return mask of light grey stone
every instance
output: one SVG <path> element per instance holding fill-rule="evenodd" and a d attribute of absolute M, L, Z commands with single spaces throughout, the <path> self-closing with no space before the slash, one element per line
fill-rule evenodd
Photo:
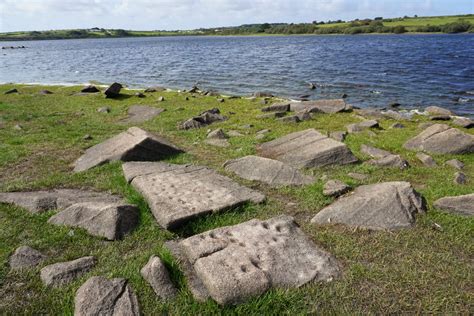
<path fill-rule="evenodd" d="M 275 103 L 269 106 L 265 107 L 261 109 L 264 112 L 288 112 L 290 109 L 290 103 L 288 102 L 286 103 Z"/>
<path fill-rule="evenodd" d="M 220 129 L 217 129 L 208 133 L 207 138 L 210 139 L 226 139 L 227 137 L 223 130 L 219 128 Z"/>
<path fill-rule="evenodd" d="M 363 144 L 364 145 L 361 145 L 360 151 L 364 154 L 372 157 L 373 158 L 383 158 L 393 154 L 389 152 L 378 148 L 377 148 Z"/>
<path fill-rule="evenodd" d="M 74 204 L 51 217 L 48 222 L 55 225 L 62 225 L 83 228 L 90 234 L 96 236 L 103 237 L 109 240 L 116 240 L 122 238 L 136 227 L 138 223 L 139 216 L 137 206 L 121 203 L 99 202 L 84 202 Z"/>
<path fill-rule="evenodd" d="M 463 132 L 455 128 L 452 128 L 444 124 L 436 124 L 427 128 L 417 136 L 407 141 L 403 146 L 407 149 L 422 151 L 439 154 L 466 154 L 474 152 L 474 136 Z"/>
<path fill-rule="evenodd" d="M 377 128 L 380 126 L 379 125 L 378 121 L 374 120 L 367 120 L 359 123 L 355 123 L 351 124 L 346 127 L 349 134 L 350 133 L 354 133 L 361 132 L 368 129 L 373 128 Z"/>
<path fill-rule="evenodd" d="M 171 281 L 166 267 L 159 257 L 155 256 L 151 256 L 147 264 L 142 268 L 140 272 L 143 277 L 150 285 L 153 289 L 156 294 L 164 300 L 168 300 L 174 298 L 177 294 L 177 290 Z"/>
<path fill-rule="evenodd" d="M 301 121 L 299 117 L 300 116 L 294 115 L 290 115 L 292 116 L 287 116 L 279 118 L 278 121 L 286 123 L 299 123 Z"/>
<path fill-rule="evenodd" d="M 102 113 L 110 113 L 111 110 L 110 107 L 104 106 L 106 107 L 101 107 L 97 109 L 97 112 Z"/>
<path fill-rule="evenodd" d="M 210 139 L 206 139 L 205 142 L 207 144 L 218 147 L 224 147 L 222 148 L 228 147 L 231 145 L 227 139 L 222 139 L 212 138 Z"/>
<path fill-rule="evenodd" d="M 189 165 L 177 165 L 158 162 L 154 163 L 148 162 L 130 162 L 123 165 L 124 176 L 146 199 L 158 223 L 165 228 L 173 228 L 193 218 L 210 213 L 217 212 L 248 202 L 260 203 L 266 198 L 263 194 L 240 185 L 228 178 L 219 174 L 215 171 L 206 167 Z"/>
<path fill-rule="evenodd" d="M 368 164 L 377 166 L 382 167 L 391 167 L 396 168 L 405 169 L 409 167 L 409 163 L 399 155 L 396 155 L 384 150 L 380 149 L 371 146 L 365 145 L 361 145 L 361 152 L 374 158 L 376 158 L 368 161 Z"/>
<path fill-rule="evenodd" d="M 329 114 L 341 112 L 348 111 L 352 110 L 352 106 L 346 103 L 344 99 L 329 99 L 327 100 L 304 101 L 302 102 L 294 102 L 290 104 L 290 110 L 295 112 L 306 111 L 313 113 L 320 112 Z"/>
<path fill-rule="evenodd" d="M 254 220 L 233 226 L 218 228 L 183 240 L 179 243 L 183 254 L 193 269 L 212 299 L 222 305 L 242 303 L 249 299 L 260 295 L 272 288 L 287 288 L 298 287 L 310 282 L 318 281 L 329 282 L 340 275 L 340 268 L 338 263 L 330 254 L 319 248 L 299 229 L 291 216 L 281 216 L 264 221 Z"/>
<path fill-rule="evenodd" d="M 292 133 L 272 141 L 261 144 L 257 146 L 257 151 L 260 156 L 281 161 L 296 168 L 305 168 L 317 167 L 335 164 L 347 164 L 356 162 L 357 158 L 352 153 L 346 145 L 324 135 L 313 129 L 309 129 L 303 131 Z"/>
<path fill-rule="evenodd" d="M 132 123 L 134 124 L 138 124 L 151 120 L 156 117 L 164 111 L 166 111 L 164 109 L 147 106 L 137 105 L 133 105 L 135 106 L 131 106 L 128 110 L 128 117 L 120 121 L 123 123 L 128 124 Z"/>
<path fill-rule="evenodd" d="M 456 169 L 461 170 L 464 168 L 464 163 L 456 159 L 452 159 L 447 161 L 446 160 L 446 165 L 448 165 Z"/>
<path fill-rule="evenodd" d="M 120 160 L 125 161 L 155 161 L 183 152 L 163 138 L 145 131 L 137 127 L 132 127 L 125 131 L 115 136 L 86 150 L 86 151 L 75 163 L 74 172 L 80 172 L 108 162 Z"/>
<path fill-rule="evenodd" d="M 128 284 L 127 280 L 119 278 L 110 279 L 100 276 L 94 276 L 87 280 L 76 292 L 74 315 L 79 316 L 97 315 L 104 316 L 140 316 L 140 310 L 137 298 L 132 289 Z"/>
<path fill-rule="evenodd" d="M 474 216 L 474 193 L 465 195 L 448 197 L 441 198 L 434 202 L 435 207 L 447 212 L 460 215 L 469 216 Z"/>
<path fill-rule="evenodd" d="M 336 197 L 346 193 L 351 189 L 350 186 L 339 180 L 330 180 L 325 183 L 323 190 L 323 195 L 330 196 L 334 196 Z"/>
<path fill-rule="evenodd" d="M 47 257 L 39 251 L 28 246 L 22 246 L 17 248 L 10 258 L 9 263 L 12 270 L 18 270 L 32 268 L 37 266 L 44 261 Z"/>
<path fill-rule="evenodd" d="M 363 181 L 367 179 L 368 179 L 369 176 L 365 174 L 351 172 L 347 174 L 349 175 L 348 176 L 356 180 Z"/>
<path fill-rule="evenodd" d="M 319 224 L 338 223 L 354 227 L 358 227 L 376 230 L 393 230 L 411 227 L 415 222 L 415 213 L 425 213 L 426 207 L 423 198 L 413 189 L 410 183 L 406 182 L 387 182 L 383 183 L 361 186 L 355 189 L 352 194 L 341 197 L 337 201 L 321 210 L 310 222 Z"/>
<path fill-rule="evenodd" d="M 91 256 L 87 256 L 89 257 L 84 257 L 74 260 L 66 262 L 62 262 L 49 265 L 41 269 L 40 274 L 41 279 L 44 285 L 49 286 L 58 287 L 69 283 L 80 277 L 89 271 L 95 266 L 96 262 L 95 258 Z"/>
<path fill-rule="evenodd" d="M 243 137 L 244 135 L 238 131 L 232 130 L 231 129 L 228 133 L 229 136 L 234 137 Z"/>
<path fill-rule="evenodd" d="M 248 156 L 228 161 L 224 164 L 225 170 L 232 172 L 243 178 L 248 180 L 259 181 L 266 183 L 272 186 L 299 185 L 305 185 L 314 182 L 313 177 L 305 175 L 300 172 L 296 169 L 279 161 L 271 159 L 255 156 Z"/>
<path fill-rule="evenodd" d="M 343 142 L 345 139 L 347 135 L 347 132 L 345 131 L 332 131 L 334 132 L 329 132 L 329 137 L 334 139 L 340 142 Z"/>
<path fill-rule="evenodd" d="M 260 115 L 257 116 L 258 119 L 271 119 L 284 117 L 286 114 L 286 112 L 271 112 L 269 113 L 268 113 Z"/>
<path fill-rule="evenodd" d="M 449 110 L 441 107 L 435 106 L 430 106 L 426 108 L 425 109 L 425 110 L 428 114 L 433 115 L 445 115 L 450 116 L 454 114 Z"/>
<path fill-rule="evenodd" d="M 178 124 L 178 129 L 183 130 L 194 129 L 203 127 L 211 124 L 215 122 L 223 121 L 227 120 L 227 117 L 221 115 L 219 109 L 215 108 L 203 112 L 197 116 L 191 118 L 182 123 Z"/>
<path fill-rule="evenodd" d="M 464 128 L 469 128 L 467 129 L 474 127 L 474 122 L 472 119 L 464 117 L 457 117 L 453 120 L 453 124 Z"/>
<path fill-rule="evenodd" d="M 430 156 L 426 154 L 422 153 L 418 153 L 416 156 L 425 166 L 430 167 L 436 167 L 437 165 L 436 161 Z"/>

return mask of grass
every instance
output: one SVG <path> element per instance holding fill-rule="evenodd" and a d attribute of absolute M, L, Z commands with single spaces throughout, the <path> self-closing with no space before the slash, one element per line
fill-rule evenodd
<path fill-rule="evenodd" d="M 32 314 L 73 314 L 75 290 L 90 276 L 123 277 L 129 279 L 145 315 L 166 314 L 179 315 L 226 314 L 374 314 L 405 313 L 472 314 L 474 303 L 473 281 L 474 219 L 440 212 L 432 207 L 434 200 L 447 195 L 460 195 L 474 192 L 474 155 L 433 155 L 439 167 L 426 169 L 415 157 L 415 153 L 401 148 L 405 141 L 419 132 L 418 124 L 427 120 L 419 115 L 403 129 L 389 129 L 394 120 L 381 120 L 382 130 L 376 132 L 376 136 L 365 133 L 349 135 L 346 143 L 361 160 L 369 159 L 359 152 L 360 144 L 369 144 L 403 155 L 412 166 L 408 170 L 384 169 L 361 164 L 306 170 L 319 178 L 314 184 L 305 187 L 272 189 L 262 184 L 241 180 L 227 173 L 240 183 L 262 191 L 269 197 L 264 205 L 249 204 L 226 212 L 197 219 L 174 232 L 168 232 L 157 225 L 145 201 L 123 178 L 120 163 L 107 164 L 79 174 L 72 173 L 71 165 L 83 150 L 124 130 L 129 126 L 116 123 L 125 116 L 128 106 L 140 104 L 166 108 L 160 116 L 139 126 L 147 130 L 162 134 L 188 152 L 169 161 L 176 163 L 192 163 L 210 166 L 225 174 L 222 165 L 226 160 L 255 153 L 255 145 L 295 131 L 312 128 L 325 132 L 344 129 L 347 124 L 361 120 L 353 114 L 317 115 L 313 120 L 295 124 L 283 124 L 271 119 L 256 119 L 262 106 L 258 100 L 232 99 L 219 103 L 215 97 L 205 97 L 175 92 L 149 93 L 145 99 L 134 97 L 132 91 L 125 91 L 126 96 L 118 100 L 104 99 L 103 95 L 76 96 L 79 87 L 49 87 L 14 85 L 1 85 L 0 93 L 0 191 L 35 190 L 63 187 L 72 188 L 90 188 L 121 194 L 140 207 L 140 226 L 121 241 L 110 242 L 87 234 L 82 230 L 55 226 L 46 223 L 54 211 L 35 216 L 16 206 L 0 204 L 0 315 Z M 298 289 L 271 291 L 242 305 L 222 307 L 211 301 L 199 303 L 192 298 L 179 267 L 162 244 L 167 240 L 188 236 L 214 228 L 239 223 L 254 218 L 264 219 L 285 213 L 293 216 L 312 240 L 333 254 L 343 264 L 343 278 L 327 284 L 310 284 Z M 342 180 L 354 186 L 393 180 L 408 180 L 428 199 L 429 213 L 418 217 L 415 228 L 396 232 L 375 232 L 336 226 L 317 227 L 309 224 L 310 218 L 333 200 L 322 195 L 323 177 Z M 97 256 L 98 264 L 91 272 L 66 287 L 55 289 L 44 288 L 39 277 L 39 268 L 23 272 L 10 271 L 7 258 L 20 245 L 29 245 L 47 254 L 49 258 L 45 264 L 69 260 L 88 255 Z M 240 131 L 245 136 L 230 138 L 230 148 L 217 148 L 204 144 L 207 128 L 189 131 L 178 131 L 175 124 L 212 107 L 218 107 L 230 119 L 209 127 Z M 165 303 L 156 298 L 151 288 L 141 277 L 139 271 L 152 255 L 158 255 L 165 261 L 180 292 L 175 300 Z M 452 182 L 454 170 L 443 164 L 454 157 L 466 163 L 465 172 L 470 179 L 466 185 L 456 185 Z M 370 175 L 367 180 L 357 181 L 348 177 L 347 172 L 361 172 Z M 272 129 L 265 139 L 256 141 L 254 133 L 263 128 Z M 110 114 L 98 113 L 97 107 L 110 106 L 112 110 Z M 3 95 L 4 91 L 16 87 L 22 94 Z M 39 95 L 41 89 L 53 90 L 53 95 Z M 82 139 L 85 133 L 94 136 L 90 142 Z M 165 96 L 165 102 L 157 102 L 159 96 Z M 434 223 L 440 224 L 442 230 L 434 229 Z M 22 126 L 22 131 L 13 127 L 18 124 Z"/>

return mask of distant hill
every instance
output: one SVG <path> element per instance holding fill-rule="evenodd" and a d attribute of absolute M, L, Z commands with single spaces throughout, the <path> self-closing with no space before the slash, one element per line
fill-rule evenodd
<path fill-rule="evenodd" d="M 105 29 L 96 27 L 89 29 L 59 30 L 0 33 L 0 41 L 40 40 L 61 39 L 98 38 L 161 36 L 213 35 L 284 35 L 307 34 L 347 34 L 382 33 L 462 33 L 466 32 L 474 33 L 474 14 L 467 15 L 427 17 L 416 17 L 386 18 L 380 17 L 373 19 L 358 19 L 351 21 L 314 21 L 310 23 L 277 23 L 247 24 L 239 26 L 210 28 L 204 28 L 193 30 L 159 31 L 138 31 L 118 29 Z"/>

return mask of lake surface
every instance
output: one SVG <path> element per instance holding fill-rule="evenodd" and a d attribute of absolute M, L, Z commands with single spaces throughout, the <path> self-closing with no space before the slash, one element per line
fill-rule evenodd
<path fill-rule="evenodd" d="M 237 37 L 172 37 L 70 40 L 15 42 L 0 42 L 0 46 L 25 45 L 28 49 L 0 50 L 0 82 L 64 84 L 82 84 L 90 81 L 104 83 L 120 82 L 131 87 L 144 87 L 156 85 L 179 89 L 189 89 L 194 83 L 203 89 L 219 91 L 226 94 L 246 95 L 258 91 L 265 91 L 281 96 L 294 98 L 309 94 L 311 99 L 336 98 L 347 93 L 349 102 L 357 106 L 371 106 L 384 107 L 396 101 L 406 107 L 419 107 L 429 105 L 438 105 L 448 107 L 460 114 L 474 115 L 474 34 L 457 35 L 402 35 Z M 312 91 L 308 89 L 308 82 L 318 83 L 318 89 Z"/>

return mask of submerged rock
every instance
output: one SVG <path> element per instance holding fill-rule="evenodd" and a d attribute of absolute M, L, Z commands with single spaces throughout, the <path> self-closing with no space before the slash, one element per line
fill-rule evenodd
<path fill-rule="evenodd" d="M 460 215 L 469 216 L 474 216 L 474 193 L 465 195 L 441 198 L 434 202 L 435 207 L 447 212 Z"/>
<path fill-rule="evenodd" d="M 114 315 L 140 316 L 140 310 L 137 298 L 132 289 L 128 284 L 127 280 L 119 278 L 111 279 L 110 280 L 100 276 L 94 276 L 87 280 L 76 292 L 74 315 L 80 316 L 87 315 L 116 316 Z"/>
<path fill-rule="evenodd" d="M 37 250 L 32 248 L 28 246 L 22 246 L 17 248 L 14 253 L 10 256 L 9 262 L 11 269 L 16 270 L 32 268 L 37 266 L 44 261 L 47 257 Z"/>
<path fill-rule="evenodd" d="M 49 265 L 41 269 L 40 274 L 41 279 L 44 285 L 56 287 L 60 286 L 65 285 L 73 281 L 89 271 L 95 266 L 96 261 L 94 257 L 90 256 L 66 262 L 57 263 Z"/>
<path fill-rule="evenodd" d="M 94 167 L 108 162 L 120 160 L 123 161 L 155 161 L 183 152 L 163 138 L 145 131 L 137 127 L 132 127 L 125 131 L 107 140 L 88 149 L 74 164 L 74 171 L 79 172 L 87 170 Z"/>
<path fill-rule="evenodd" d="M 248 202 L 260 203 L 266 198 L 263 194 L 240 185 L 228 178 L 219 174 L 215 171 L 206 167 L 189 165 L 176 165 L 159 162 L 129 162 L 122 165 L 125 177 L 144 197 L 158 223 L 165 228 L 174 228 L 193 218 L 203 215 L 221 211 Z"/>
<path fill-rule="evenodd" d="M 266 183 L 272 186 L 293 185 L 305 185 L 314 182 L 314 178 L 303 174 L 296 169 L 279 161 L 255 156 L 248 156 L 228 161 L 224 164 L 225 170 L 232 172 L 243 178 L 248 180 L 259 181 Z"/>
<path fill-rule="evenodd" d="M 377 230 L 381 230 L 385 229 L 392 230 L 411 227 L 415 222 L 415 213 L 426 213 L 426 207 L 423 199 L 412 187 L 409 182 L 387 182 L 378 184 L 359 186 L 352 194 L 339 198 L 336 202 L 321 210 L 310 222 L 318 224 L 339 223 L 351 226 Z"/>
<path fill-rule="evenodd" d="M 466 154 L 474 152 L 474 136 L 463 132 L 457 129 L 444 124 L 436 124 L 427 128 L 417 136 L 409 140 L 404 144 L 404 148 L 414 150 L 424 151 L 437 154 Z"/>
<path fill-rule="evenodd" d="M 318 132 L 314 129 L 309 129 L 300 132 L 292 133 L 272 141 L 261 144 L 257 146 L 257 151 L 261 156 L 272 159 L 275 159 L 288 164 L 296 168 L 308 168 L 336 164 L 347 164 L 356 162 L 357 158 L 352 153 L 346 145 L 328 137 Z"/>
<path fill-rule="evenodd" d="M 200 288 L 191 292 L 200 292 L 200 298 L 207 295 L 221 305 L 236 304 L 242 303 L 251 298 L 261 295 L 271 288 L 288 288 L 299 287 L 307 283 L 316 281 L 329 282 L 340 275 L 339 264 L 330 254 L 319 248 L 302 232 L 292 218 L 288 216 L 282 216 L 263 221 L 255 219 L 238 225 L 219 228 L 197 235 L 190 237 L 179 242 L 180 257 L 186 261 L 188 268 L 185 272 Z"/>

